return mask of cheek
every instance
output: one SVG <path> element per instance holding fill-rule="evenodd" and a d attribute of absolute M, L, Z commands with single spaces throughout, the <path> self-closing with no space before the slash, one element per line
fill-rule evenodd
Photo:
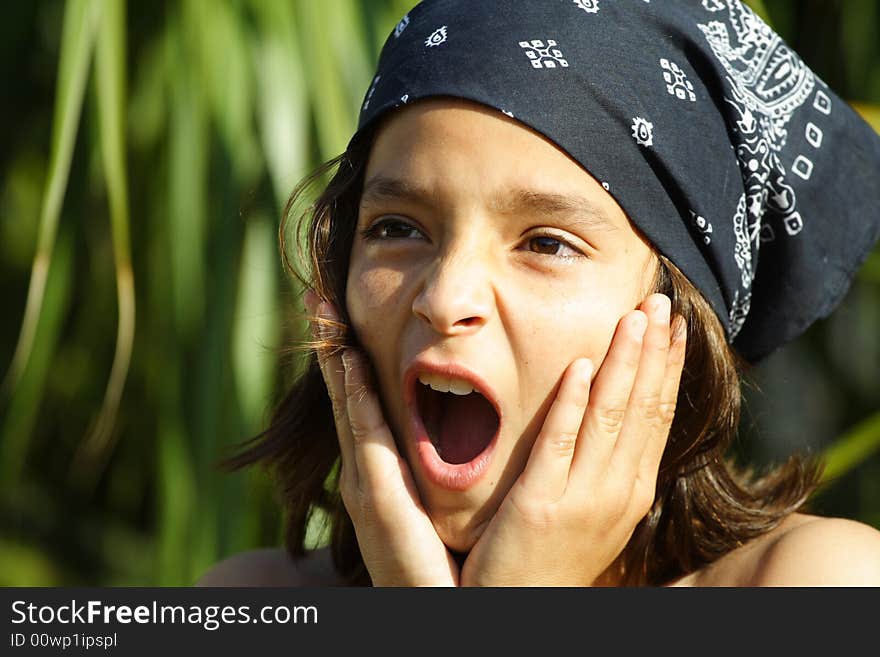
<path fill-rule="evenodd" d="M 576 358 L 589 357 L 597 367 L 604 359 L 609 348 L 618 322 L 633 307 L 621 302 L 620 297 L 613 294 L 592 294 L 583 290 L 580 295 L 572 296 L 562 303 L 556 302 L 552 309 L 536 315 L 543 318 L 534 335 L 539 351 L 531 356 L 539 362 L 550 363 L 558 360 L 563 370 Z"/>
<path fill-rule="evenodd" d="M 402 273 L 386 268 L 364 267 L 353 258 L 347 283 L 346 303 L 356 336 L 373 358 L 380 352 L 383 342 L 392 342 L 399 322 L 405 319 L 402 314 L 405 310 L 401 305 L 403 278 Z"/>
<path fill-rule="evenodd" d="M 554 399 L 563 373 L 574 360 L 583 357 L 590 358 L 596 370 L 603 364 L 619 319 L 628 310 L 618 299 L 581 288 L 578 294 L 567 295 L 565 299 L 557 296 L 529 315 L 529 330 L 516 332 L 521 339 L 517 353 L 519 387 L 517 394 L 522 403 L 521 432 L 530 437 L 516 446 L 513 459 L 524 467 L 533 442 L 545 420 Z"/>

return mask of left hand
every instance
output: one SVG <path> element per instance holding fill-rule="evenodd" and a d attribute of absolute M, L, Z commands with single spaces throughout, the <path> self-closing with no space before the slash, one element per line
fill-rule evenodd
<path fill-rule="evenodd" d="M 318 350 L 318 360 L 332 405 L 340 452 L 339 492 L 354 529 L 362 558 L 374 586 L 458 586 L 459 567 L 438 535 L 420 499 L 409 467 L 398 451 L 391 431 L 384 417 L 379 399 L 370 380 L 368 365 L 364 355 L 350 347 L 342 354 Z M 338 313 L 329 302 L 320 303 L 317 295 L 309 290 L 303 299 L 310 315 L 329 321 L 331 327 L 339 324 Z"/>
<path fill-rule="evenodd" d="M 587 359 L 577 359 L 567 369 L 526 466 L 468 556 L 461 571 L 461 585 L 506 586 L 590 586 L 622 552 L 637 525 L 653 505 L 658 470 L 672 422 L 685 354 L 684 318 L 678 317 L 671 330 L 669 298 L 655 293 L 620 320 L 607 356 L 591 385 L 592 366 Z"/>

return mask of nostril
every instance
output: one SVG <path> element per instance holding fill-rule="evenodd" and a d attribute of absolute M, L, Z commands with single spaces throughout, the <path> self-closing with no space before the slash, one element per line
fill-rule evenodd
<path fill-rule="evenodd" d="M 451 335 L 465 331 L 475 330 L 484 324 L 484 319 L 474 316 L 458 320 L 450 325 L 446 324 L 442 325 L 432 321 L 423 315 L 419 314 L 419 316 L 426 324 L 430 326 L 439 333 Z"/>
<path fill-rule="evenodd" d="M 433 285 L 425 289 L 413 300 L 412 313 L 436 332 L 443 335 L 450 335 L 458 332 L 475 330 L 485 324 L 491 308 L 491 295 L 487 295 L 472 288 L 461 290 L 448 289 L 441 285 Z"/>

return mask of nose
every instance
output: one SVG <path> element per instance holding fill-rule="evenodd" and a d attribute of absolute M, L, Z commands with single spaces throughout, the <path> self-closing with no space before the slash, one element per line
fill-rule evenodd
<path fill-rule="evenodd" d="M 493 305 L 493 292 L 487 265 L 475 254 L 457 252 L 444 255 L 433 263 L 420 291 L 413 301 L 412 310 L 415 316 L 421 319 L 437 333 L 446 336 L 466 335 L 477 331 L 488 321 Z"/>

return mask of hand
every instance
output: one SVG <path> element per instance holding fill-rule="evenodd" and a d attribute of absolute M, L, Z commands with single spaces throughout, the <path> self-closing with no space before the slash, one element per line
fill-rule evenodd
<path fill-rule="evenodd" d="M 370 386 L 365 357 L 349 347 L 342 356 L 319 353 L 319 363 L 332 402 L 336 429 L 341 451 L 340 491 L 344 505 L 352 520 L 363 559 L 375 586 L 457 586 L 459 574 L 456 562 L 439 537 L 419 499 L 415 483 L 407 464 L 397 451 L 393 436 L 383 416 L 377 396 Z M 318 308 L 318 316 L 338 322 L 333 306 L 323 301 Z M 304 299 L 310 314 L 314 316 L 318 298 L 310 291 Z"/>
<path fill-rule="evenodd" d="M 591 386 L 592 365 L 588 359 L 577 359 L 567 369 L 526 466 L 464 562 L 461 575 L 462 585 L 516 586 L 591 585 L 623 551 L 637 524 L 653 505 L 658 469 L 672 423 L 685 351 L 684 319 L 679 317 L 670 331 L 670 300 L 656 293 L 620 320 L 609 351 Z"/>

